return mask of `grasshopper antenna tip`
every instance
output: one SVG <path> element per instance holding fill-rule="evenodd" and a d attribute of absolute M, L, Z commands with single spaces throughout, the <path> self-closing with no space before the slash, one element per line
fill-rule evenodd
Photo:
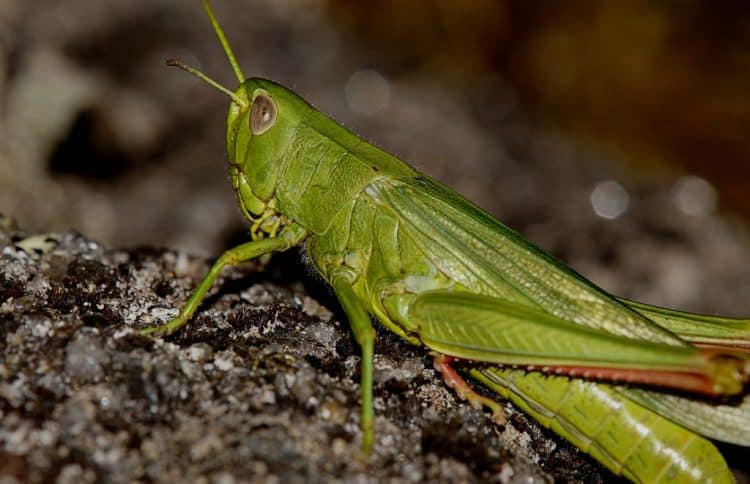
<path fill-rule="evenodd" d="M 188 65 L 180 60 L 173 58 L 166 59 L 166 65 L 172 67 L 176 67 L 193 75 L 202 81 L 229 96 L 235 104 L 241 107 L 245 107 L 249 104 L 237 95 L 199 70 Z"/>

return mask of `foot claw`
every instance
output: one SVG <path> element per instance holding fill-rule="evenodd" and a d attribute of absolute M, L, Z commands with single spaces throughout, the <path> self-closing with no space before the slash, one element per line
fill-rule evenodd
<path fill-rule="evenodd" d="M 176 318 L 164 324 L 156 326 L 152 326 L 139 330 L 140 334 L 144 335 L 159 336 L 165 337 L 173 333 L 186 323 L 180 318 Z"/>

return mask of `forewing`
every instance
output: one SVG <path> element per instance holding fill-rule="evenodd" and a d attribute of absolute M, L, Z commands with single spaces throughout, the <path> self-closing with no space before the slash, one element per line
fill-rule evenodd
<path fill-rule="evenodd" d="M 743 399 L 736 404 L 718 404 L 714 402 L 698 400 L 672 394 L 639 388 L 613 387 L 618 393 L 663 416 L 693 431 L 714 439 L 742 446 L 750 446 L 750 395 L 745 395 Z"/>
<path fill-rule="evenodd" d="M 620 301 L 647 317 L 659 325 L 693 344 L 708 347 L 713 347 L 746 352 L 750 352 L 750 319 L 732 318 L 692 313 L 663 308 L 621 298 Z"/>
<path fill-rule="evenodd" d="M 472 291 L 532 306 L 566 320 L 622 336 L 675 345 L 686 345 L 679 338 L 623 304 L 523 238 L 518 234 L 449 189 L 431 180 L 423 178 L 397 179 L 383 177 L 373 181 L 366 191 L 385 210 L 392 210 L 399 218 L 402 230 L 406 230 L 421 246 L 434 265 L 449 277 Z"/>

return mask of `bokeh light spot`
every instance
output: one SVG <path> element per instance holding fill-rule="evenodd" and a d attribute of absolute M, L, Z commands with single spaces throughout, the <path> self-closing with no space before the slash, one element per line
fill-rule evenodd
<path fill-rule="evenodd" d="M 608 180 L 597 184 L 590 195 L 590 202 L 595 213 L 600 217 L 607 219 L 614 219 L 619 217 L 627 210 L 629 203 L 629 196 L 626 190 L 617 182 L 612 180 Z"/>
<path fill-rule="evenodd" d="M 673 201 L 679 210 L 688 215 L 698 217 L 703 217 L 709 215 L 716 209 L 717 197 L 716 191 L 711 184 L 702 178 L 695 176 L 684 176 L 675 183 L 673 191 Z"/>
<path fill-rule="evenodd" d="M 380 111 L 386 107 L 390 99 L 390 83 L 378 72 L 371 70 L 362 70 L 354 73 L 349 79 L 345 88 L 345 95 L 350 108 L 354 112 L 367 115 L 371 115 Z"/>

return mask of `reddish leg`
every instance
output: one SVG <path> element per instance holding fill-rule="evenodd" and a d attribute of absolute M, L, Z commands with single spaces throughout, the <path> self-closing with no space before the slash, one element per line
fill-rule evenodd
<path fill-rule="evenodd" d="M 476 409 L 487 408 L 492 412 L 492 418 L 495 423 L 503 426 L 506 422 L 506 416 L 502 406 L 490 398 L 484 397 L 474 392 L 461 376 L 456 371 L 451 365 L 451 362 L 456 360 L 455 358 L 434 352 L 432 354 L 435 369 L 439 371 L 442 375 L 445 383 L 454 390 L 460 399 L 468 401 L 471 406 Z"/>

